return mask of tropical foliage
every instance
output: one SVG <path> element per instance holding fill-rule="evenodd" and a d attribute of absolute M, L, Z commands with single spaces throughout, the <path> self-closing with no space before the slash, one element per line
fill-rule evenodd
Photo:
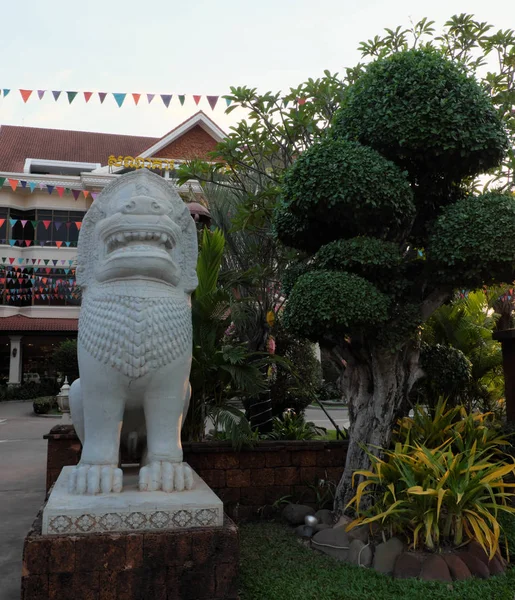
<path fill-rule="evenodd" d="M 306 422 L 302 413 L 298 414 L 291 410 L 286 412 L 280 417 L 275 417 L 272 432 L 267 435 L 268 439 L 283 440 L 310 440 L 318 438 L 325 433 L 325 429 L 316 426 L 311 422 Z"/>
<path fill-rule="evenodd" d="M 501 512 L 515 515 L 515 509 L 509 503 L 515 484 L 506 482 L 506 476 L 515 474 L 515 461 L 507 456 L 502 457 L 502 446 L 508 442 L 485 425 L 490 415 L 467 415 L 462 406 L 447 410 L 444 402 L 440 401 L 433 418 L 418 407 L 414 418 L 401 421 L 394 449 L 385 450 L 383 459 L 369 452 L 372 468 L 355 472 L 354 477 L 363 477 L 349 505 L 357 511 L 357 517 L 348 527 L 377 522 L 392 534 L 406 534 L 413 547 L 425 547 L 431 550 L 446 542 L 458 546 L 470 540 L 477 540 L 491 558 L 498 550 L 502 532 L 498 517 Z M 371 495 L 375 502 L 369 510 L 361 510 L 361 500 Z"/>

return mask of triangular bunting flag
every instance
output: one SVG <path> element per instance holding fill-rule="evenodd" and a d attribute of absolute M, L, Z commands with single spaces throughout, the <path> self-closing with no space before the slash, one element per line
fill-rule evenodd
<path fill-rule="evenodd" d="M 306 104 L 306 98 L 300 98 L 296 101 L 298 101 L 299 106 L 301 106 L 305 104 Z"/>
<path fill-rule="evenodd" d="M 181 106 L 183 106 L 185 101 L 185 95 L 178 95 L 178 96 Z"/>
<path fill-rule="evenodd" d="M 58 248 L 60 248 L 62 246 L 63 242 L 61 241 L 56 241 L 55 243 Z"/>
<path fill-rule="evenodd" d="M 148 104 L 150 104 L 155 96 L 155 94 L 151 94 L 147 93 L 147 98 Z"/>
<path fill-rule="evenodd" d="M 72 194 L 75 200 L 77 200 L 80 194 L 81 190 L 78 190 L 72 189 Z"/>
<path fill-rule="evenodd" d="M 54 225 L 57 232 L 62 224 L 62 222 L 60 221 L 54 221 Z"/>
<path fill-rule="evenodd" d="M 82 229 L 81 228 L 82 222 L 80 221 L 76 222 L 75 223 L 75 224 L 78 230 Z"/>
<path fill-rule="evenodd" d="M 66 222 L 65 225 L 68 230 L 69 230 L 70 226 L 71 226 L 71 222 Z"/>
<path fill-rule="evenodd" d="M 14 225 L 19 221 L 16 219 L 9 219 L 10 224 L 11 228 L 15 226 Z"/>
<path fill-rule="evenodd" d="M 103 92 L 98 92 L 99 100 L 100 98 L 100 102 L 102 105 L 107 95 L 107 93 Z"/>
<path fill-rule="evenodd" d="M 47 228 L 48 230 L 48 228 L 51 223 L 51 221 L 49 220 L 43 220 L 42 222 L 46 230 Z"/>
<path fill-rule="evenodd" d="M 15 191 L 18 185 L 18 180 L 14 179 L 8 179 L 9 184 L 13 191 Z"/>
<path fill-rule="evenodd" d="M 206 97 L 211 107 L 213 111 L 219 99 L 219 96 L 206 96 Z"/>
<path fill-rule="evenodd" d="M 229 107 L 232 102 L 232 99 L 227 97 L 225 98 L 227 107 Z"/>
<path fill-rule="evenodd" d="M 84 197 L 87 198 L 90 193 L 88 190 L 83 190 Z"/>
<path fill-rule="evenodd" d="M 3 91 L 3 96 L 5 97 L 9 94 L 11 90 L 9 89 L 4 88 Z"/>
<path fill-rule="evenodd" d="M 87 103 L 88 103 L 92 95 L 92 92 L 83 92 L 86 104 Z"/>
<path fill-rule="evenodd" d="M 119 108 L 120 107 L 122 106 L 126 96 L 126 93 L 113 93 L 113 96 Z"/>
<path fill-rule="evenodd" d="M 52 94 L 53 96 L 55 101 L 57 101 L 59 98 L 62 92 L 54 90 L 53 92 L 52 90 Z"/>
<path fill-rule="evenodd" d="M 40 100 L 43 99 L 44 95 L 46 90 L 38 90 L 37 93 Z"/>
<path fill-rule="evenodd" d="M 52 262 L 54 266 L 56 266 L 58 261 L 57 259 L 52 259 Z"/>
<path fill-rule="evenodd" d="M 69 103 L 70 104 L 71 104 L 77 95 L 79 93 L 76 91 L 66 91 Z"/>
<path fill-rule="evenodd" d="M 31 95 L 33 91 L 34 90 L 29 90 L 19 89 L 20 93 L 25 104 L 27 102 Z"/>
<path fill-rule="evenodd" d="M 60 186 L 58 186 L 55 188 L 59 196 L 59 197 L 63 197 L 64 191 L 64 187 Z"/>
<path fill-rule="evenodd" d="M 26 220 L 21 220 L 22 227 L 24 228 L 26 225 L 28 221 Z"/>
<path fill-rule="evenodd" d="M 10 239 L 9 242 L 9 243 L 12 248 L 15 244 L 16 240 L 14 240 Z M 14 258 L 13 261 L 14 263 Z"/>
<path fill-rule="evenodd" d="M 40 221 L 35 220 L 32 220 L 31 223 L 34 228 L 35 230 L 37 226 L 39 222 Z"/>
<path fill-rule="evenodd" d="M 6 178 L 4 177 L 0 177 L 0 189 L 2 188 L 5 182 Z"/>
<path fill-rule="evenodd" d="M 132 96 L 134 100 L 135 105 L 138 105 L 141 95 L 142 94 L 136 93 L 132 93 Z"/>
<path fill-rule="evenodd" d="M 166 108 L 168 108 L 171 100 L 172 98 L 172 94 L 160 94 L 161 98 Z"/>
<path fill-rule="evenodd" d="M 1 218 L 0 221 L 0 228 L 2 227 L 5 222 L 6 219 L 5 218 Z M 2 262 L 4 262 L 4 259 L 2 259 Z"/>
<path fill-rule="evenodd" d="M 20 183 L 23 189 L 25 189 L 27 185 L 27 181 L 21 180 L 20 179 Z"/>
<path fill-rule="evenodd" d="M 32 244 L 32 240 L 25 240 L 25 244 L 27 247 L 31 245 Z"/>
<path fill-rule="evenodd" d="M 46 185 L 48 193 L 51 194 L 52 194 L 53 191 L 55 186 L 51 185 L 46 184 L 48 185 Z"/>
<path fill-rule="evenodd" d="M 100 192 L 91 192 L 91 195 L 94 200 L 98 197 L 99 193 Z"/>
<path fill-rule="evenodd" d="M 198 105 L 201 98 L 201 95 L 193 95 L 193 99 L 194 99 L 196 105 Z"/>

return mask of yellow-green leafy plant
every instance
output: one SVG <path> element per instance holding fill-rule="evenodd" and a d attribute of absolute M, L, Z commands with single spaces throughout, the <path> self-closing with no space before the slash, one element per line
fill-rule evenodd
<path fill-rule="evenodd" d="M 447 441 L 451 441 L 451 447 L 454 452 L 463 452 L 470 449 L 475 442 L 477 450 L 488 450 L 502 455 L 504 448 L 510 444 L 506 436 L 502 435 L 495 420 L 495 415 L 491 412 L 484 413 L 474 412 L 468 413 L 463 405 L 447 407 L 447 402 L 444 398 L 440 397 L 434 409 L 430 410 L 423 406 L 418 405 L 414 408 L 413 417 L 404 417 L 398 421 L 397 428 L 394 432 L 394 440 L 422 445 L 429 448 L 434 448 L 443 444 Z"/>
<path fill-rule="evenodd" d="M 440 401 L 434 414 L 430 416 L 417 408 L 413 418 L 400 421 L 393 450 L 385 450 L 381 458 L 369 452 L 371 469 L 355 471 L 353 478 L 361 477 L 355 495 L 346 507 L 355 509 L 357 517 L 349 524 L 348 530 L 359 525 L 377 522 L 392 535 L 404 533 L 414 548 L 422 546 L 433 551 L 444 544 L 459 546 L 476 539 L 491 558 L 498 550 L 502 529 L 497 518 L 501 512 L 515 514 L 515 510 L 508 501 L 515 496 L 515 484 L 507 481 L 507 476 L 515 474 L 515 459 L 501 452 L 501 447 L 507 440 L 485 424 L 488 415 L 463 414 L 461 407 L 446 409 L 444 401 Z M 362 501 L 367 495 L 374 503 L 365 503 L 372 508 L 361 510 Z"/>

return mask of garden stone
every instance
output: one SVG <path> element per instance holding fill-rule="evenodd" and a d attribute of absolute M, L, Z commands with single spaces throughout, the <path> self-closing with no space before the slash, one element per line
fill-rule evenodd
<path fill-rule="evenodd" d="M 350 542 L 349 551 L 348 562 L 360 566 L 366 567 L 370 567 L 372 563 L 373 555 L 372 547 L 366 544 L 359 539 L 355 539 Z"/>
<path fill-rule="evenodd" d="M 422 563 L 420 559 L 412 553 L 405 552 L 399 555 L 396 560 L 393 571 L 393 575 L 395 578 L 402 579 L 414 578 L 419 576 L 422 568 Z"/>
<path fill-rule="evenodd" d="M 323 524 L 332 526 L 333 524 L 333 512 L 327 509 L 321 509 L 315 513 L 315 516 L 318 520 L 319 524 Z"/>
<path fill-rule="evenodd" d="M 291 503 L 286 505 L 282 512 L 283 518 L 291 524 L 294 525 L 304 525 L 304 520 L 307 515 L 314 515 L 315 512 L 313 508 L 305 505 L 295 504 Z"/>
<path fill-rule="evenodd" d="M 485 563 L 475 556 L 469 552 L 465 551 L 457 554 L 458 557 L 463 561 L 470 571 L 472 575 L 480 578 L 485 579 L 489 578 L 490 574 L 489 569 Z"/>
<path fill-rule="evenodd" d="M 350 541 L 347 533 L 341 528 L 336 529 L 332 528 L 328 528 L 318 532 L 312 537 L 312 544 L 314 548 L 341 561 L 347 562 L 349 553 Z"/>
<path fill-rule="evenodd" d="M 488 566 L 489 562 L 489 558 L 487 554 L 480 544 L 476 541 L 472 541 L 464 550 L 475 556 Z"/>
<path fill-rule="evenodd" d="M 314 529 L 316 533 L 323 530 L 332 528 L 331 526 L 323 523 L 320 523 L 316 525 Z"/>
<path fill-rule="evenodd" d="M 348 524 L 352 523 L 352 519 L 346 515 L 342 515 L 339 519 L 333 526 L 333 528 L 346 528 Z"/>
<path fill-rule="evenodd" d="M 308 539 L 312 537 L 314 532 L 312 527 L 305 525 L 300 525 L 295 529 L 295 533 L 298 537 L 302 538 L 306 538 Z"/>
<path fill-rule="evenodd" d="M 362 525 L 349 530 L 348 533 L 350 538 L 362 541 L 363 543 L 367 543 L 369 538 L 369 529 L 368 525 Z"/>
<path fill-rule="evenodd" d="M 420 579 L 428 581 L 440 581 L 445 583 L 447 582 L 452 583 L 452 578 L 446 562 L 440 555 L 431 555 L 424 561 L 420 575 Z"/>
<path fill-rule="evenodd" d="M 397 537 L 392 537 L 391 539 L 384 543 L 379 544 L 376 548 L 374 556 L 373 567 L 376 571 L 386 574 L 393 572 L 394 566 L 398 556 L 402 553 L 404 546 L 402 542 Z"/>
<path fill-rule="evenodd" d="M 488 564 L 490 575 L 497 575 L 502 574 L 506 571 L 502 564 L 497 557 L 494 557 Z"/>
<path fill-rule="evenodd" d="M 450 572 L 453 579 L 457 581 L 468 579 L 473 576 L 472 575 L 469 569 L 463 561 L 455 554 L 446 554 L 442 556 L 446 562 Z"/>

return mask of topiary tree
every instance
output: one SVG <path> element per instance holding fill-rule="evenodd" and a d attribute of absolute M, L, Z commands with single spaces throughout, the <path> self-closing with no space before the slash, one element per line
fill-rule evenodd
<path fill-rule="evenodd" d="M 345 472 L 336 492 L 335 509 L 341 513 L 353 494 L 352 473 L 370 467 L 367 452 L 388 446 L 393 423 L 405 405 L 412 386 L 421 377 L 419 326 L 452 295 L 454 288 L 515 279 L 515 197 L 496 193 L 474 196 L 467 192 L 470 179 L 500 164 L 508 145 L 503 125 L 486 92 L 460 65 L 445 58 L 434 49 L 403 51 L 370 64 L 343 96 L 342 105 L 322 139 L 303 152 L 285 174 L 274 226 L 281 241 L 308 256 L 289 283 L 290 290 L 285 309 L 285 325 L 294 333 L 336 348 L 347 362 L 343 382 L 351 419 L 349 446 Z"/>

